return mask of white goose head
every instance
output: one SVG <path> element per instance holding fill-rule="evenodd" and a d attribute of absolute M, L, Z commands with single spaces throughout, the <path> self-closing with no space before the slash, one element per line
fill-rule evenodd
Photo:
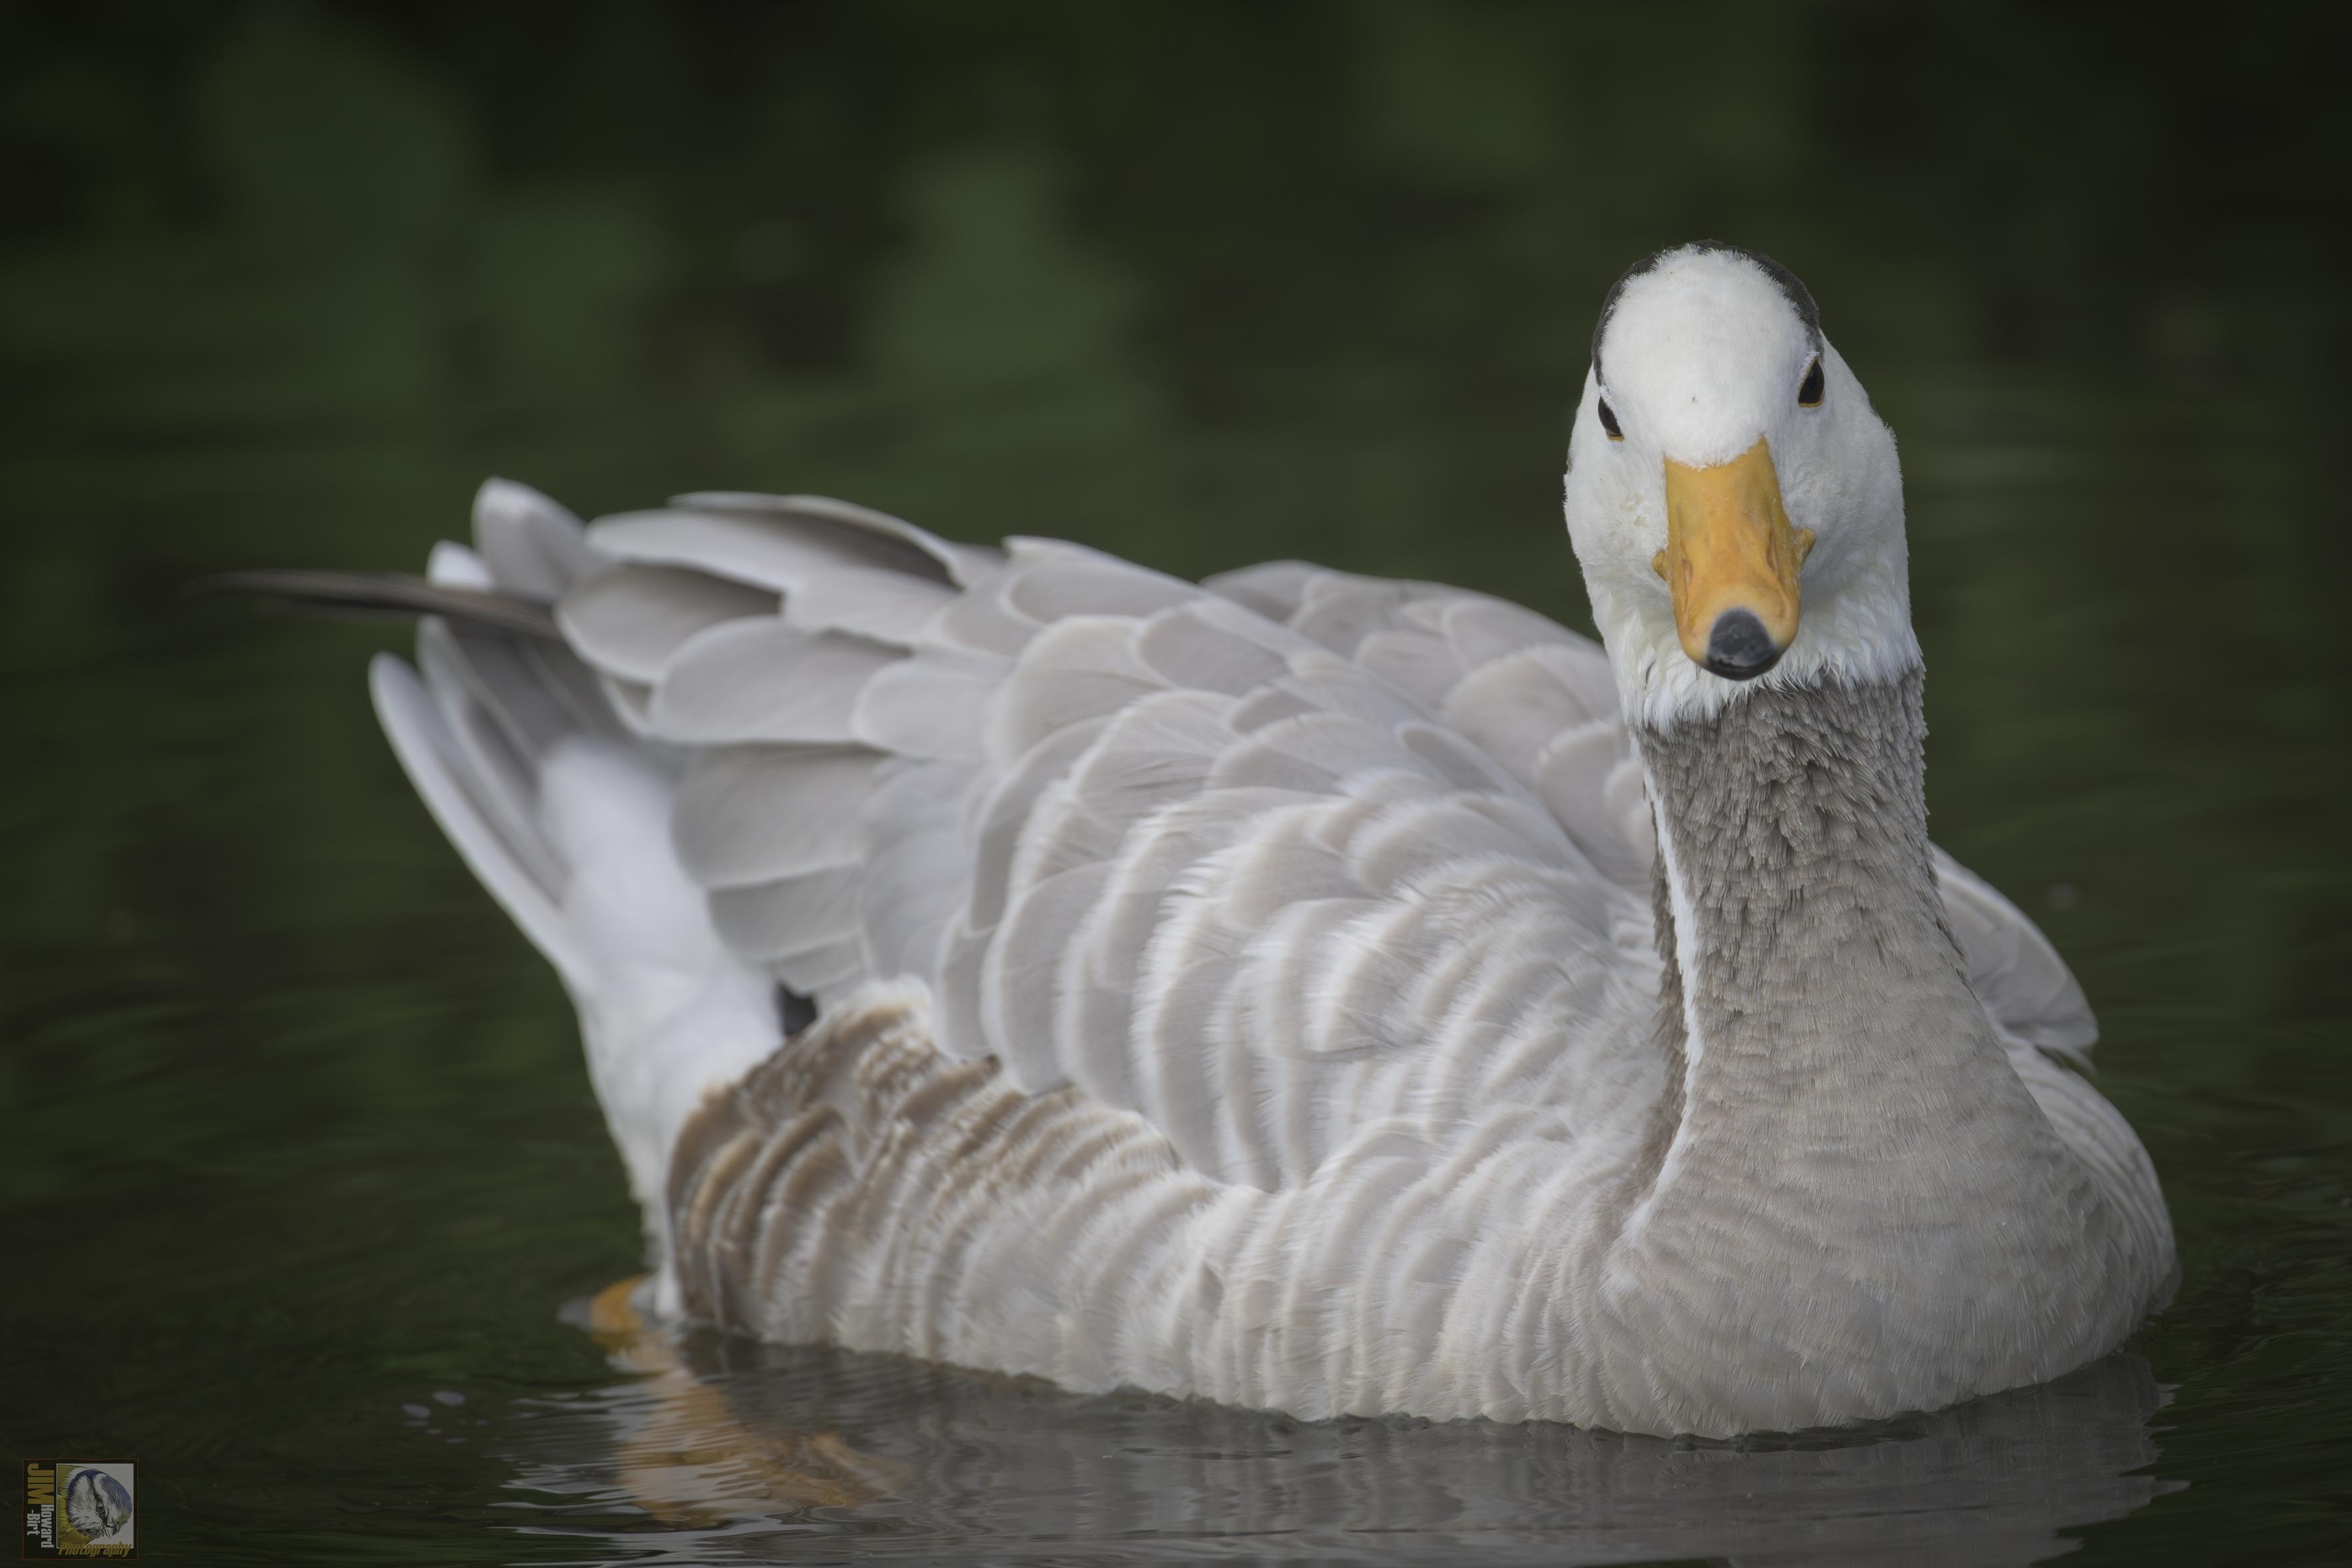
<path fill-rule="evenodd" d="M 1889 679 L 1919 662 L 1909 617 L 1901 484 L 1894 438 L 1844 361 L 1822 333 L 1813 299 L 1794 276 L 1768 258 L 1707 241 L 1662 252 L 1630 269 L 1605 302 L 1571 438 L 1564 498 L 1568 526 L 1629 717 L 1655 728 L 1713 714 L 1754 686 Z"/>

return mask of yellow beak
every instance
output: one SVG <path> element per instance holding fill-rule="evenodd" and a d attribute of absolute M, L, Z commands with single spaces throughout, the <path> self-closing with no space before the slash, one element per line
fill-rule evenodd
<path fill-rule="evenodd" d="M 1765 673 L 1788 651 L 1800 622 L 1800 571 L 1815 540 L 1812 531 L 1790 527 L 1767 441 L 1761 440 L 1727 463 L 1695 468 L 1669 459 L 1664 464 L 1668 545 L 1651 562 L 1670 589 L 1680 644 L 1693 661 L 1726 678 L 1746 680 Z"/>

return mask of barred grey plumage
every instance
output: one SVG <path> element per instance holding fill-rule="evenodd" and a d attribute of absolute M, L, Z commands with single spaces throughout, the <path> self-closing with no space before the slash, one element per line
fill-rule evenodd
<path fill-rule="evenodd" d="M 666 1310 L 789 1337 L 1046 1375 L 1075 1388 L 1127 1384 L 1307 1415 L 1400 1411 L 1566 1419 L 1645 1431 L 1788 1427 L 1948 1401 L 2079 1364 L 2115 1344 L 2168 1286 L 2170 1236 L 2145 1154 L 2114 1110 L 2049 1053 L 2081 1055 L 2095 1035 L 2080 988 L 2029 920 L 1925 841 L 1916 646 L 1861 526 L 1827 515 L 1808 616 L 1823 625 L 1748 693 L 1677 674 L 1634 503 L 1579 513 L 1575 486 L 1608 483 L 1608 462 L 1579 458 L 1570 504 L 1611 653 L 1531 612 L 1484 595 L 1282 562 L 1189 584 L 1073 544 L 1017 538 L 1001 550 L 944 542 L 906 523 L 833 500 L 738 495 L 604 519 L 584 529 L 551 501 L 495 480 L 477 507 L 476 549 L 437 552 L 433 577 L 449 591 L 551 599 L 562 645 L 433 620 L 420 641 L 422 674 L 380 661 L 379 712 L 425 799 L 480 875 L 555 964 L 581 1007 L 593 1075 L 645 1207 Z M 1693 253 L 1628 285 L 1617 322 L 1653 320 L 1663 290 L 1741 287 L 1737 253 Z M 1833 355 L 1832 413 L 1866 474 L 1883 428 Z M 782 1038 L 776 987 L 815 998 L 816 1023 Z"/>

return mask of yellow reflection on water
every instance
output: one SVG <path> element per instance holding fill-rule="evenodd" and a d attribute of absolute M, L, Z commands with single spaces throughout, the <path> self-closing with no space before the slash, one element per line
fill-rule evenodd
<path fill-rule="evenodd" d="M 731 1412 L 719 1388 L 701 1380 L 687 1366 L 674 1343 L 637 1311 L 634 1298 L 646 1275 L 622 1280 L 591 1298 L 586 1329 L 624 1370 L 645 1375 L 645 1408 L 615 1453 L 621 1486 L 645 1511 L 672 1524 L 707 1528 L 740 1519 L 812 1508 L 856 1508 L 902 1490 L 911 1478 L 907 1467 L 887 1458 L 860 1452 L 833 1430 L 751 1429 Z"/>

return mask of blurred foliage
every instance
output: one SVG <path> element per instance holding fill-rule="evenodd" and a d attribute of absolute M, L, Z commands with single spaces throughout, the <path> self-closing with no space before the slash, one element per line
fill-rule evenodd
<path fill-rule="evenodd" d="M 0 1166 L 0 1211 L 55 1270 L 10 1293 L 9 1380 L 26 1429 L 177 1460 L 173 1508 L 229 1541 L 288 1472 L 359 1536 L 409 1531 L 454 1561 L 476 1516 L 434 1511 L 467 1470 L 431 1471 L 378 1416 L 431 1364 L 482 1386 L 585 1376 L 596 1363 L 543 1309 L 630 1266 L 635 1228 L 585 1089 L 561 992 L 441 845 L 373 733 L 359 672 L 390 631 L 265 621 L 181 593 L 190 577 L 247 565 L 412 566 L 494 470 L 597 512 L 709 486 L 840 492 L 961 537 L 1059 534 L 1191 575 L 1281 554 L 1480 586 L 1586 623 L 1557 513 L 1558 464 L 1599 298 L 1630 259 L 1702 233 L 1759 246 L 1795 267 L 1905 443 L 1939 837 L 2043 919 L 2103 1011 L 2102 1084 L 2145 1130 L 2177 1207 L 2188 1270 L 2183 1301 L 2146 1339 L 2179 1397 L 2162 1471 L 2197 1484 L 2090 1540 L 2135 1559 L 2264 1528 L 2291 1554 L 2345 1521 L 2338 1444 L 2352 1436 L 2347 1174 L 2352 1174 L 2352 835 L 2342 810 L 2352 653 L 2337 618 L 2352 538 L 2331 465 L 2346 419 L 2343 182 L 2352 139 L 2342 7 L 2231 6 L 2184 30 L 2100 7 L 1931 5 L 467 5 L 128 3 L 0 9 L 0 488 L 11 516 L 0 637 L 11 697 L 0 831 L 17 895 L 0 907 L 0 1087 L 23 1129 Z M 77 1324 L 103 1324 L 119 1355 L 98 1388 L 57 1369 Z"/>

